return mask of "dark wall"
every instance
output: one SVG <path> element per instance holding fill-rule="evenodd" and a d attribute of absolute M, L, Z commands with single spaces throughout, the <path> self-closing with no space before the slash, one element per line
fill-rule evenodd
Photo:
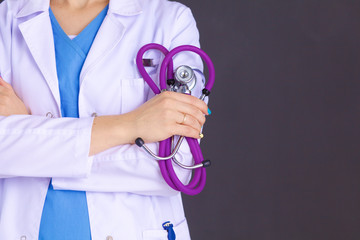
<path fill-rule="evenodd" d="M 204 140 L 202 146 L 205 155 L 213 160 L 213 166 L 209 169 L 206 189 L 199 195 L 194 197 L 184 196 L 185 206 L 193 239 L 295 240 L 344 239 L 360 239 L 360 192 L 359 188 L 360 130 L 360 2 L 344 0 L 296 0 L 288 1 L 248 0 L 198 1 L 180 0 L 192 8 L 200 30 L 202 46 L 213 59 L 217 70 L 217 81 L 209 103 L 213 113 L 206 123 Z"/>

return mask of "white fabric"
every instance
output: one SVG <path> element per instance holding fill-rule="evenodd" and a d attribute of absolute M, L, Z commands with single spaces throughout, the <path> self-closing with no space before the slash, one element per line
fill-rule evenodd
<path fill-rule="evenodd" d="M 68 37 L 72 40 L 78 35 L 68 35 Z"/>
<path fill-rule="evenodd" d="M 169 187 L 164 181 L 159 170 L 158 163 L 136 146 L 126 145 L 115 147 L 94 156 L 88 157 L 93 114 L 104 115 L 122 114 L 131 111 L 154 95 L 139 75 L 134 60 L 140 47 L 148 43 L 159 43 L 170 49 L 183 44 L 199 45 L 199 37 L 195 22 L 189 9 L 181 4 L 164 0 L 122 0 L 110 1 L 109 11 L 99 31 L 83 67 L 80 78 L 79 111 L 80 119 L 68 118 L 60 118 L 60 104 L 52 30 L 48 12 L 50 0 L 6 0 L 0 6 L 0 75 L 11 84 L 32 115 L 17 115 L 0 118 L 0 239 L 38 239 L 40 220 L 50 178 L 52 177 L 55 189 L 87 191 L 87 196 L 92 238 L 96 240 L 106 239 L 110 235 L 114 240 L 123 239 L 129 240 L 142 239 L 167 239 L 166 234 L 161 225 L 164 221 L 171 221 L 174 225 L 178 240 L 190 239 L 180 194 Z M 198 69 L 202 69 L 202 61 L 195 55 L 189 53 L 178 55 L 175 60 L 175 66 L 186 64 Z M 181 149 L 179 159 L 190 165 L 192 158 L 188 147 L 185 143 Z M 160 63 L 162 55 L 155 51 L 150 51 L 144 56 Z M 191 172 L 174 167 L 183 181 L 188 181 Z M 201 80 L 193 91 L 199 97 L 202 87 Z M 156 79 L 159 68 L 147 68 Z M 149 144 L 153 150 L 157 150 L 157 144 Z"/>

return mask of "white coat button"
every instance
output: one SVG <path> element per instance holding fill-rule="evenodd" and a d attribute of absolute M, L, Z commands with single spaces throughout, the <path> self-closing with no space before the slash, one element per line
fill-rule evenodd
<path fill-rule="evenodd" d="M 108 236 L 107 235 L 106 240 L 113 240 L 113 237 L 112 236 Z"/>
<path fill-rule="evenodd" d="M 20 240 L 26 240 L 26 236 L 21 236 Z"/>
<path fill-rule="evenodd" d="M 96 112 L 95 112 L 91 114 L 91 117 L 97 117 L 98 116 Z"/>
<path fill-rule="evenodd" d="M 54 118 L 54 115 L 50 112 L 49 111 L 46 115 L 46 117 L 53 118 Z"/>

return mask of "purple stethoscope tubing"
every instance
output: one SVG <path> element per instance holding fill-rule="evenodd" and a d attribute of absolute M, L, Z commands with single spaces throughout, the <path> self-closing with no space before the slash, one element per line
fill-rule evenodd
<path fill-rule="evenodd" d="M 205 89 L 209 90 L 210 92 L 212 88 L 215 80 L 215 69 L 213 64 L 210 58 L 204 51 L 197 47 L 190 45 L 184 45 L 176 47 L 167 54 L 166 55 L 161 66 L 160 73 L 160 85 L 161 89 L 167 89 L 166 74 L 167 67 L 168 65 L 173 66 L 172 59 L 175 55 L 181 52 L 186 51 L 190 51 L 196 53 L 204 60 L 208 67 L 209 74 L 209 78 L 206 84 Z"/>
<path fill-rule="evenodd" d="M 136 63 L 139 71 L 141 75 L 152 90 L 155 94 L 159 94 L 162 92 L 161 91 L 146 71 L 144 66 L 143 63 L 143 57 L 144 53 L 148 51 L 148 50 L 155 49 L 160 51 L 166 56 L 169 52 L 166 48 L 159 44 L 147 44 L 142 47 L 138 52 L 136 59 Z M 170 62 L 168 68 L 168 78 L 173 78 L 173 62 Z"/>
<path fill-rule="evenodd" d="M 170 51 L 161 45 L 153 43 L 142 46 L 137 55 L 136 63 L 140 73 L 149 86 L 155 94 L 160 94 L 162 91 L 167 89 L 167 79 L 174 79 L 173 66 L 173 57 L 177 54 L 184 51 L 190 51 L 198 54 L 204 60 L 208 67 L 209 74 L 209 78 L 203 91 L 203 97 L 209 95 L 215 80 L 215 70 L 212 62 L 209 56 L 203 51 L 195 46 L 185 45 L 177 47 Z M 204 188 L 206 181 L 206 172 L 205 167 L 195 169 L 191 180 L 189 184 L 185 185 L 181 182 L 175 173 L 171 159 L 159 160 L 159 166 L 162 175 L 167 184 L 175 190 L 182 192 L 189 195 L 195 195 L 200 193 Z M 166 56 L 161 64 L 159 80 L 160 90 L 158 87 L 146 71 L 143 62 L 143 54 L 152 48 L 160 51 Z M 200 164 L 204 161 L 198 140 L 193 138 L 186 137 L 189 146 L 194 159 L 195 164 Z M 167 138 L 159 143 L 159 156 L 163 157 L 171 155 L 171 138 Z"/>

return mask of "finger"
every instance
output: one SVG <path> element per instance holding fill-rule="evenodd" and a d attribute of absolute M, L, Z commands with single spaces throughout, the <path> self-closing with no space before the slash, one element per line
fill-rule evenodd
<path fill-rule="evenodd" d="M 9 89 L 6 87 L 2 85 L 1 84 L 0 82 L 0 95 L 9 95 Z"/>
<path fill-rule="evenodd" d="M 0 77 L 0 86 L 2 86 L 8 89 L 12 89 L 12 86 L 4 80 L 2 79 L 4 78 Z"/>
<path fill-rule="evenodd" d="M 178 124 L 183 124 L 185 122 L 186 118 L 186 114 L 183 113 L 178 111 L 174 111 L 174 114 L 173 114 L 175 122 Z"/>
<path fill-rule="evenodd" d="M 190 116 L 192 116 L 192 118 L 197 120 L 198 124 L 202 125 L 201 126 L 205 124 L 206 119 L 203 113 L 199 109 L 194 106 L 190 104 L 184 103 L 180 104 L 177 104 L 176 106 L 176 110 Z"/>
<path fill-rule="evenodd" d="M 202 125 L 200 125 L 198 121 L 191 116 L 178 112 L 174 111 L 173 116 L 173 120 L 175 123 L 176 124 L 172 123 L 173 124 L 169 125 L 170 129 L 170 132 L 174 135 L 176 134 L 172 132 L 174 127 L 174 125 L 181 125 L 192 128 L 192 129 L 199 134 L 201 131 Z"/>
<path fill-rule="evenodd" d="M 178 112 L 175 111 L 174 116 L 174 118 L 177 124 L 187 125 L 188 126 L 193 128 L 199 132 L 200 132 L 203 125 L 199 123 L 197 119 L 196 119 L 190 115 Z"/>
<path fill-rule="evenodd" d="M 194 96 L 189 95 L 180 93 L 175 93 L 174 97 L 175 97 L 176 100 L 181 101 L 183 102 L 191 105 L 194 106 L 200 110 L 203 114 L 208 115 L 208 107 L 205 102 L 201 100 Z"/>
<path fill-rule="evenodd" d="M 191 127 L 197 131 L 197 132 L 201 132 L 202 125 L 197 121 L 198 120 L 189 115 L 185 115 L 184 121 L 183 121 L 182 125 L 185 125 Z"/>
<path fill-rule="evenodd" d="M 177 135 L 182 136 L 189 137 L 197 139 L 200 139 L 200 132 L 197 130 L 193 128 L 186 125 L 177 124 L 174 128 L 174 130 L 173 135 Z"/>
<path fill-rule="evenodd" d="M 3 84 L 4 86 L 5 82 L 0 75 L 0 90 L 2 86 L 3 88 L 4 87 Z"/>
<path fill-rule="evenodd" d="M 162 93 L 161 93 L 163 96 L 171 98 L 178 101 L 183 102 L 188 104 L 193 105 L 200 110 L 203 114 L 208 115 L 209 115 L 208 110 L 208 108 L 205 102 L 193 96 L 185 94 L 167 91 Z"/>

